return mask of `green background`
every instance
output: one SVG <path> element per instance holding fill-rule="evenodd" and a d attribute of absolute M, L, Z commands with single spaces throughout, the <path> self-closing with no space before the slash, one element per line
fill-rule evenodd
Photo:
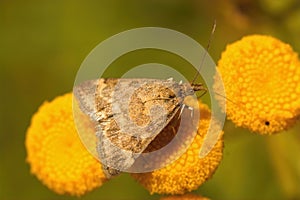
<path fill-rule="evenodd" d="M 96 1 L 73 1 L 69 0 L 61 1 L 56 0 L 50 1 L 17 1 L 0 0 L 0 82 L 1 91 L 0 114 L 0 151 L 2 160 L 0 166 L 0 199 L 78 199 L 74 197 L 56 195 L 40 183 L 29 171 L 29 166 L 25 163 L 26 153 L 24 143 L 26 130 L 30 123 L 30 118 L 44 100 L 51 100 L 57 96 L 71 91 L 74 79 L 82 61 L 97 44 L 109 37 L 120 32 L 133 28 L 148 26 L 164 27 L 176 30 L 188 35 L 203 45 L 207 44 L 213 20 L 217 20 L 217 29 L 213 38 L 210 53 L 213 59 L 217 62 L 226 45 L 235 41 L 246 35 L 255 33 L 272 35 L 292 45 L 296 52 L 300 52 L 300 2 L 296 0 L 228 0 L 224 1 L 220 0 L 201 1 L 193 0 L 162 0 L 140 1 L 136 0 Z M 299 124 L 289 131 L 273 136 L 260 136 L 235 127 L 228 121 L 224 127 L 225 135 L 224 159 L 213 178 L 200 187 L 195 193 L 201 194 L 214 200 L 281 199 L 300 199 L 300 145 Z M 137 183 L 128 174 L 123 174 L 81 198 L 88 199 L 159 199 L 159 195 L 151 195 Z M 182 69 L 186 63 L 171 55 L 158 56 L 158 52 L 147 51 L 143 53 L 138 52 L 122 57 L 112 65 L 128 67 L 143 63 L 154 62 L 169 64 Z M 120 76 L 123 71 L 117 70 L 107 71 L 107 76 Z M 193 71 L 187 70 L 187 74 L 192 78 Z"/>

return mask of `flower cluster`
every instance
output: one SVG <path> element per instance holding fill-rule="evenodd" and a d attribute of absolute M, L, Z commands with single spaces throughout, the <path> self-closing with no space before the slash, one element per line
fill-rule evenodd
<path fill-rule="evenodd" d="M 262 134 L 272 134 L 287 129 L 297 122 L 300 112 L 300 62 L 297 55 L 290 46 L 270 36 L 254 35 L 245 37 L 241 40 L 227 46 L 218 64 L 217 69 L 220 73 L 226 92 L 227 103 L 226 108 L 227 117 L 237 125 Z M 72 112 L 72 94 L 70 93 L 56 98 L 51 102 L 44 103 L 33 117 L 26 136 L 27 161 L 30 165 L 31 172 L 50 189 L 60 194 L 67 194 L 80 196 L 100 186 L 108 180 L 103 171 L 101 163 L 84 147 L 77 133 Z M 199 108 L 194 108 L 200 110 L 200 118 L 198 130 L 186 129 L 187 135 L 194 135 L 193 139 L 188 137 L 183 143 L 190 139 L 190 143 L 186 150 L 178 149 L 182 154 L 174 161 L 164 167 L 148 173 L 130 174 L 151 193 L 175 195 L 179 196 L 162 197 L 161 199 L 190 199 L 209 200 L 206 198 L 186 193 L 196 189 L 211 177 L 221 162 L 223 147 L 223 133 L 219 133 L 220 137 L 208 155 L 203 158 L 198 157 L 211 120 L 211 115 L 208 107 L 199 101 Z M 146 149 L 150 151 L 164 145 L 166 141 L 170 141 L 176 134 L 176 125 L 170 123 Z M 94 136 L 94 129 L 82 120 L 78 126 L 90 136 Z M 218 94 L 218 90 L 221 88 L 220 81 L 216 81 L 214 87 L 218 98 L 225 98 Z"/>
<path fill-rule="evenodd" d="M 81 195 L 100 186 L 107 180 L 102 170 L 101 165 L 85 148 L 79 139 L 74 122 L 72 111 L 72 94 L 67 94 L 57 98 L 51 102 L 44 103 L 33 117 L 31 124 L 27 132 L 26 147 L 28 155 L 27 160 L 31 167 L 31 172 L 37 176 L 47 187 L 60 194 Z M 209 155 L 203 158 L 199 159 L 199 152 L 209 125 L 210 119 L 210 112 L 207 106 L 200 102 L 200 109 L 201 115 L 200 126 L 197 134 L 189 148 L 179 159 L 163 168 L 150 173 L 138 174 L 131 174 L 152 193 L 179 194 L 196 189 L 213 174 L 220 162 L 222 157 L 223 141 L 221 137 Z M 86 125 L 86 131 L 89 132 L 90 127 Z M 161 134 L 167 137 L 171 134 Z"/>

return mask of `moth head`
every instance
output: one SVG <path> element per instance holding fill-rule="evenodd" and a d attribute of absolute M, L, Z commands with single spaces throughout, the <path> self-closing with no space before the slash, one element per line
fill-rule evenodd
<path fill-rule="evenodd" d="M 191 86 L 191 87 L 193 91 L 194 92 L 206 90 L 201 83 L 193 83 Z"/>
<path fill-rule="evenodd" d="M 202 85 L 204 84 L 198 83 L 194 83 L 190 85 L 188 85 L 190 84 L 186 85 L 185 89 L 186 93 L 187 96 L 192 95 L 196 94 L 194 93 L 198 91 L 202 91 L 206 92 L 206 88 Z"/>

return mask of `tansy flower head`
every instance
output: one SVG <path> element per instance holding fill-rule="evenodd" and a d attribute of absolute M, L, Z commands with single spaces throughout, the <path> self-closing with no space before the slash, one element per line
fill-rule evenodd
<path fill-rule="evenodd" d="M 155 193 L 164 194 L 183 194 L 188 191 L 195 190 L 203 183 L 212 176 L 219 164 L 222 158 L 223 143 L 222 134 L 216 144 L 207 156 L 203 158 L 199 157 L 200 150 L 211 120 L 210 112 L 207 106 L 201 103 L 200 104 L 200 121 L 197 133 L 195 134 L 191 134 L 187 133 L 187 135 L 193 135 L 194 137 L 190 145 L 184 153 L 176 160 L 164 167 L 153 171 L 153 172 L 137 174 L 132 174 L 133 177 L 147 189 L 149 190 L 151 194 Z M 163 139 L 160 137 L 173 137 L 173 134 L 170 134 L 172 127 L 169 125 L 166 130 L 169 134 L 164 134 L 164 131 L 160 134 L 159 141 L 154 140 L 153 144 L 155 144 L 154 150 L 158 146 L 160 145 L 156 144 L 160 141 L 168 141 L 168 139 Z M 184 143 L 188 138 L 180 142 Z M 151 149 L 152 142 L 149 147 Z M 185 124 L 181 125 L 185 127 Z"/>
<path fill-rule="evenodd" d="M 159 200 L 209 200 L 208 198 L 192 194 L 183 194 L 185 195 L 173 196 L 163 197 Z"/>
<path fill-rule="evenodd" d="M 234 122 L 237 126 L 241 126 L 262 134 L 272 134 L 286 129 L 292 126 L 296 121 L 300 113 L 300 64 L 297 53 L 295 53 L 289 45 L 284 43 L 279 40 L 269 36 L 257 35 L 252 35 L 243 38 L 239 41 L 227 46 L 226 50 L 222 54 L 222 56 L 218 63 L 218 70 L 222 77 L 226 93 L 226 97 L 229 101 L 226 105 L 226 109 L 227 117 Z M 218 92 L 218 81 L 216 81 L 215 88 Z"/>
<path fill-rule="evenodd" d="M 26 140 L 27 157 L 27 161 L 30 165 L 32 173 L 36 175 L 47 187 L 60 194 L 82 195 L 91 190 L 102 185 L 102 184 L 106 179 L 100 163 L 88 152 L 81 142 L 76 131 L 72 111 L 72 94 L 67 94 L 57 98 L 50 103 L 46 102 L 39 109 L 37 113 L 33 116 L 30 127 L 28 128 Z"/>

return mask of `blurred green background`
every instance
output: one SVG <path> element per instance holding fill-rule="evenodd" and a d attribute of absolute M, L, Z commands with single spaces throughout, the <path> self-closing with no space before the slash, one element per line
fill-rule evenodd
<path fill-rule="evenodd" d="M 44 100 L 48 100 L 72 90 L 73 82 L 82 61 L 87 55 L 98 43 L 111 36 L 125 30 L 138 27 L 155 26 L 173 29 L 188 35 L 196 40 L 201 44 L 206 45 L 209 37 L 213 19 L 217 20 L 217 29 L 214 36 L 210 53 L 213 59 L 217 62 L 226 45 L 241 38 L 242 36 L 255 33 L 272 35 L 292 45 L 296 52 L 300 52 L 300 2 L 296 0 L 214 0 L 207 1 L 193 0 L 162 0 L 140 1 L 136 0 L 94 1 L 89 0 L 85 1 L 58 0 L 48 1 L 17 1 L 0 0 L 0 75 L 1 86 L 0 142 L 1 156 L 2 160 L 0 166 L 0 199 L 78 199 L 73 197 L 57 195 L 41 184 L 29 171 L 29 166 L 25 163 L 26 154 L 24 143 L 26 130 L 30 123 L 30 118 Z M 300 199 L 300 126 L 298 125 L 287 132 L 273 136 L 261 136 L 252 134 L 245 130 L 236 128 L 228 121 L 225 127 L 225 142 L 224 159 L 213 178 L 198 189 L 195 193 L 201 194 L 214 200 L 265 199 L 292 200 Z M 151 195 L 129 176 L 125 174 L 108 182 L 98 189 L 82 197 L 82 199 L 159 199 L 157 195 Z M 180 65 L 181 61 L 171 56 L 154 56 L 158 52 L 146 52 L 142 55 L 136 54 L 116 61 L 115 65 L 130 66 L 145 62 L 159 62 L 169 64 Z M 115 71 L 113 75 L 118 76 L 120 72 Z"/>

